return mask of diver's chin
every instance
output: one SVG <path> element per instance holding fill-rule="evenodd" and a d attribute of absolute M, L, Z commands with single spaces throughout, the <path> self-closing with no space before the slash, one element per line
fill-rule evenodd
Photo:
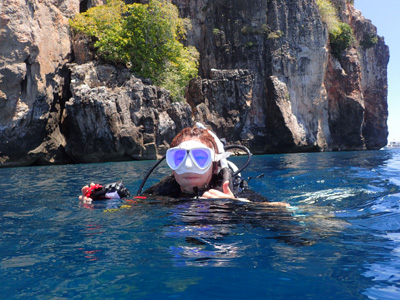
<path fill-rule="evenodd" d="M 206 186 L 210 181 L 212 174 L 204 173 L 206 174 L 199 174 L 192 172 L 190 172 L 179 174 L 175 172 L 174 171 L 174 175 L 175 179 L 180 186 L 182 192 L 188 193 L 192 194 L 195 193 L 194 188 L 202 189 L 202 187 Z"/>
<path fill-rule="evenodd" d="M 181 179 L 181 188 L 183 192 L 191 194 L 195 193 L 195 188 L 197 188 L 197 189 L 203 186 L 205 184 L 204 183 L 201 176 L 192 174 L 193 175 L 189 175 L 185 174 Z"/>

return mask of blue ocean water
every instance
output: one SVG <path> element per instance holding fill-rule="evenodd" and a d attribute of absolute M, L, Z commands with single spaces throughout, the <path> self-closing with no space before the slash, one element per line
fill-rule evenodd
<path fill-rule="evenodd" d="M 78 198 L 81 186 L 92 181 L 106 183 L 122 179 L 133 194 L 154 161 L 139 161 L 97 164 L 11 168 L 0 169 L 0 278 L 2 299 L 400 299 L 400 150 L 382 150 L 378 151 L 292 154 L 255 156 L 242 176 L 251 177 L 250 186 L 273 201 L 290 203 L 291 209 L 274 208 L 258 203 L 247 203 L 230 200 L 213 200 L 169 201 L 165 199 L 106 201 L 89 204 L 79 203 Z M 168 168 L 163 164 L 148 181 L 147 187 L 169 173 Z M 240 157 L 233 160 L 239 165 L 246 159 Z M 262 172 L 264 177 L 255 179 Z"/>

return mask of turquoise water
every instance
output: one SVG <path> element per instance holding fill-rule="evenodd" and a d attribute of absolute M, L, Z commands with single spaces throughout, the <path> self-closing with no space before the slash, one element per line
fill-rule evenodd
<path fill-rule="evenodd" d="M 0 280 L 3 299 L 276 299 L 400 299 L 400 150 L 383 151 L 294 154 L 256 156 L 242 175 L 254 177 L 264 172 L 265 177 L 250 180 L 250 186 L 274 201 L 291 203 L 291 210 L 274 209 L 261 204 L 221 200 L 169 201 L 162 199 L 139 201 L 107 201 L 88 206 L 79 202 L 78 197 L 81 186 L 92 181 L 108 183 L 122 178 L 133 194 L 153 162 L 134 162 L 0 169 L 1 200 L 0 205 Z M 169 172 L 164 163 L 148 183 L 155 182 Z M 235 162 L 240 165 L 245 158 L 236 158 Z"/>

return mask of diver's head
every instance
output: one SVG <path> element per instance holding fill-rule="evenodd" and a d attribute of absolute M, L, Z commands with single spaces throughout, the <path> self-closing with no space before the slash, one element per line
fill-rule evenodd
<path fill-rule="evenodd" d="M 172 140 L 171 144 L 171 148 L 178 146 L 180 144 L 185 141 L 192 140 L 197 140 L 208 147 L 209 148 L 214 149 L 218 149 L 217 146 L 216 142 L 213 136 L 209 133 L 207 129 L 197 128 L 199 127 L 195 127 L 191 128 L 189 127 L 184 129 Z"/>
<path fill-rule="evenodd" d="M 204 188 L 208 186 L 211 181 L 213 174 L 217 172 L 219 156 L 218 156 L 216 143 L 213 136 L 205 129 L 195 127 L 193 128 L 186 128 L 179 133 L 173 140 L 171 143 L 171 147 L 167 152 L 166 158 L 169 166 L 173 171 L 174 176 L 181 188 L 182 192 L 193 193 L 193 187 Z"/>

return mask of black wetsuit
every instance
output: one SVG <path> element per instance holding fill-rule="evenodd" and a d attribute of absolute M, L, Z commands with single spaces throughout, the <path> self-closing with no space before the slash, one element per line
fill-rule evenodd
<path fill-rule="evenodd" d="M 180 186 L 176 181 L 173 175 L 168 176 L 166 177 L 143 192 L 143 195 L 160 196 L 164 196 L 174 198 L 191 198 L 201 196 L 206 190 L 211 189 L 216 189 L 222 191 L 222 183 L 229 179 L 230 184 L 230 188 L 236 198 L 245 198 L 253 202 L 266 202 L 268 201 L 265 197 L 258 193 L 248 188 L 247 182 L 239 176 L 232 177 L 232 171 L 224 167 L 219 174 L 213 176 L 210 184 L 207 189 L 202 190 L 200 189 L 195 190 L 195 194 L 187 194 L 182 192 Z"/>

